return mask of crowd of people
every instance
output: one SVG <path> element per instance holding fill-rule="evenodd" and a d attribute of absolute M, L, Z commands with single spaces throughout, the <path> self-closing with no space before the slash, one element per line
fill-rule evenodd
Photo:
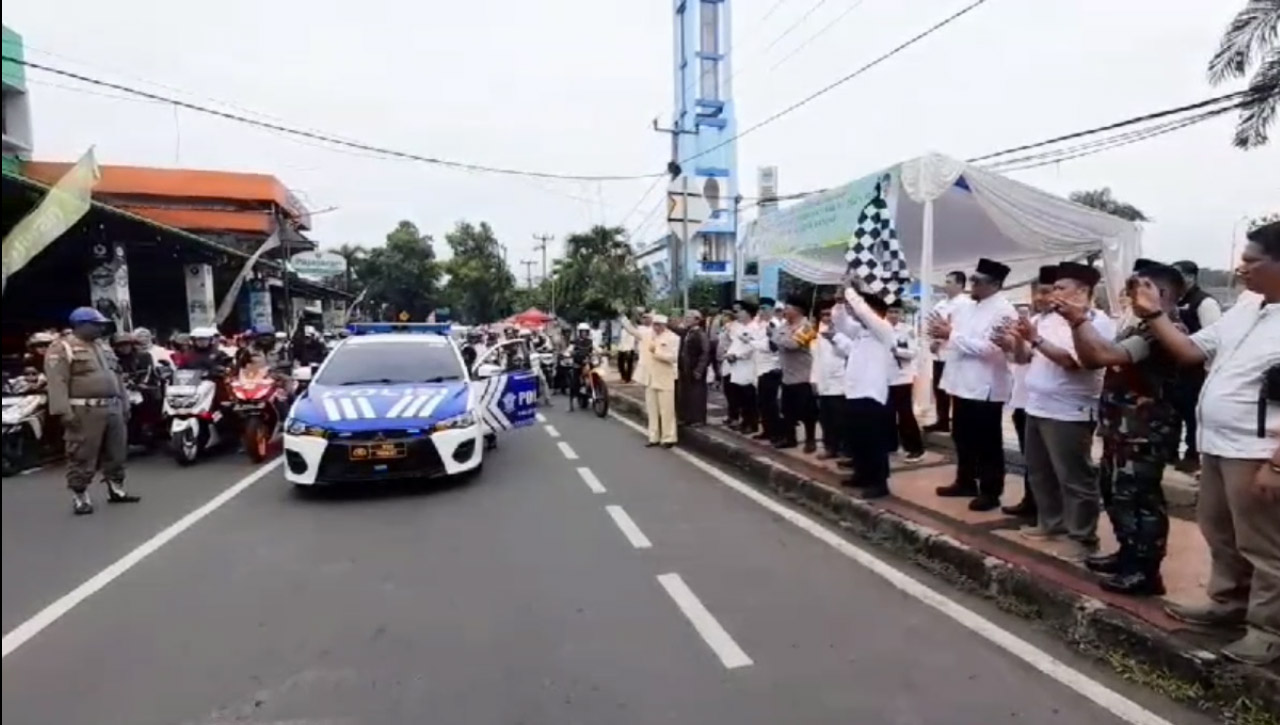
<path fill-rule="evenodd" d="M 980 259 L 973 274 L 948 274 L 945 301 L 935 305 L 922 323 L 932 355 L 937 421 L 923 430 L 951 432 L 956 451 L 955 479 L 935 492 L 940 496 L 966 498 L 972 511 L 1001 509 L 1005 483 L 1004 420 L 1010 414 L 1026 459 L 1026 497 L 1002 510 L 1027 521 L 1020 535 L 1033 540 L 1060 540 L 1062 555 L 1100 575 L 1099 586 L 1114 593 L 1149 597 L 1166 593 L 1160 570 L 1168 550 L 1169 520 L 1162 484 L 1166 466 L 1199 473 L 1198 522 L 1213 558 L 1207 603 L 1169 605 L 1170 616 L 1200 625 L 1247 625 L 1246 635 L 1223 650 L 1232 659 L 1259 665 L 1280 661 L 1280 324 L 1280 222 L 1250 231 L 1237 276 L 1247 290 L 1228 311 L 1197 286 L 1195 264 L 1139 260 L 1132 269 L 1118 315 L 1094 306 L 1101 273 L 1089 264 L 1066 262 L 1041 269 L 1028 306 L 1014 306 L 1002 291 L 1010 269 L 996 260 Z M 901 304 L 889 304 L 857 281 L 838 298 L 821 301 L 811 311 L 805 299 L 738 301 L 709 329 L 696 311 L 673 323 L 657 313 L 626 321 L 618 355 L 621 377 L 645 385 L 650 445 L 675 445 L 678 426 L 705 423 L 707 385 L 724 388 L 728 428 L 780 449 L 801 448 L 851 471 L 844 484 L 865 500 L 890 495 L 890 452 L 901 449 L 905 460 L 919 460 L 925 448 L 911 399 L 921 346 Z M 1098 524 L 1105 511 L 1119 544 L 1115 551 L 1099 551 Z M 1101 456 L 1094 460 L 1094 438 L 1101 438 Z"/>

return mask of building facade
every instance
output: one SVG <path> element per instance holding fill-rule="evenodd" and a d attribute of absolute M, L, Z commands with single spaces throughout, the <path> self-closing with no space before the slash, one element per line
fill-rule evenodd
<path fill-rule="evenodd" d="M 3 168 L 6 172 L 17 173 L 23 160 L 30 158 L 33 147 L 33 139 L 30 104 L 27 92 L 25 68 L 22 64 L 25 54 L 22 36 L 4 25 L 2 42 L 3 58 L 1 71 L 2 79 L 3 127 Z"/>
<path fill-rule="evenodd" d="M 675 258 L 681 245 L 670 245 L 673 267 L 689 271 L 688 279 L 677 279 L 682 286 L 697 276 L 717 282 L 732 283 L 735 273 L 735 246 L 739 189 L 735 138 L 737 129 L 732 90 L 730 0 L 674 0 L 673 153 L 682 171 L 709 202 L 713 215 L 684 249 L 684 260 Z"/>

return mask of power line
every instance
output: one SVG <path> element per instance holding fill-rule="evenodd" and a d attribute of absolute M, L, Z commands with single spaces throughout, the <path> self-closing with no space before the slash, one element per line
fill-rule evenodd
<path fill-rule="evenodd" d="M 51 73 L 96 86 L 118 91 L 233 121 L 281 133 L 382 155 L 468 171 L 537 178 L 584 181 L 622 181 L 662 177 L 663 173 L 630 175 L 590 175 L 566 174 L 499 167 L 469 162 L 462 162 L 426 156 L 344 139 L 327 134 L 313 132 L 247 117 L 124 85 L 103 80 L 58 68 L 13 57 L 6 54 L 2 59 L 31 68 Z"/>
<path fill-rule="evenodd" d="M 854 71 L 744 130 L 734 136 L 680 161 L 681 165 L 719 149 L 787 115 L 875 67 L 976 9 L 989 0 L 974 0 L 976 1 L 949 16 Z"/>
<path fill-rule="evenodd" d="M 778 61 L 771 67 L 771 71 L 775 70 L 803 50 L 820 37 L 831 30 L 836 25 L 843 20 L 863 4 L 866 0 L 854 0 L 845 10 L 817 32 L 811 36 Z"/>

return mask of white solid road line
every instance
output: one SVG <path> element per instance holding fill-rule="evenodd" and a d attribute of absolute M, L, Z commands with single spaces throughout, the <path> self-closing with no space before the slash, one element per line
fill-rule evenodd
<path fill-rule="evenodd" d="M 692 591 L 677 573 L 658 575 L 657 579 L 709 647 L 713 650 L 726 669 L 733 669 L 752 665 L 753 661 L 732 638 Z"/>
<path fill-rule="evenodd" d="M 553 438 L 559 438 L 560 434 L 558 430 L 552 425 L 545 425 L 544 427 L 549 436 Z"/>
<path fill-rule="evenodd" d="M 746 483 L 677 447 L 674 453 L 718 481 L 800 528 L 887 581 L 899 590 L 933 608 L 1051 678 L 1068 687 L 1131 725 L 1173 725 L 1171 722 L 1054 657 L 1050 654 L 906 574 L 814 520 L 770 498 Z M 635 430 L 648 435 L 643 427 L 611 412 L 612 417 Z"/>
<path fill-rule="evenodd" d="M 584 467 L 580 467 L 576 470 L 591 491 L 596 494 L 606 493 L 606 489 L 602 483 L 589 468 Z"/>
<path fill-rule="evenodd" d="M 641 549 L 647 549 L 653 547 L 651 542 L 620 505 L 609 505 L 604 508 L 634 548 Z"/>
<path fill-rule="evenodd" d="M 561 440 L 557 445 L 566 458 L 570 460 L 578 460 L 578 455 L 569 444 Z"/>
<path fill-rule="evenodd" d="M 538 423 L 545 423 L 547 419 L 542 413 L 537 413 L 535 417 Z"/>
<path fill-rule="evenodd" d="M 278 467 L 284 461 L 282 456 L 257 469 L 220 493 L 198 508 L 192 511 L 131 551 L 3 636 L 2 657 L 5 658 L 72 609 L 122 575 L 149 555 L 210 514 Z"/>

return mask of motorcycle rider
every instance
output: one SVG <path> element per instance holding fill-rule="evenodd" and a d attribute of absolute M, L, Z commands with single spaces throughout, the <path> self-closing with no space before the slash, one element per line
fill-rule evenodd
<path fill-rule="evenodd" d="M 487 349 L 483 342 L 483 334 L 478 330 L 474 329 L 467 332 L 466 341 L 461 351 L 462 356 L 465 364 L 468 369 L 472 369 L 477 361 L 482 358 L 487 351 Z"/>
<path fill-rule="evenodd" d="M 60 418 L 63 425 L 67 460 L 66 475 L 68 486 L 73 491 L 73 510 L 78 516 L 93 513 L 93 505 L 87 490 L 99 465 L 108 488 L 109 503 L 132 503 L 140 500 L 138 496 L 127 493 L 124 487 L 127 440 L 128 399 L 118 360 L 110 348 L 100 342 L 110 322 L 94 307 L 81 307 L 73 311 L 69 318 L 74 333 L 50 346 L 45 362 L 50 413 Z"/>
<path fill-rule="evenodd" d="M 179 369 L 192 370 L 203 370 L 206 374 L 213 375 L 220 374 L 232 365 L 233 361 L 228 355 L 219 348 L 216 342 L 218 335 L 216 329 L 209 327 L 196 327 L 189 332 L 190 349 L 183 354 L 179 364 Z"/>
<path fill-rule="evenodd" d="M 59 338 L 56 334 L 46 331 L 39 331 L 31 335 L 27 341 L 27 350 L 23 358 L 23 368 L 32 367 L 38 370 L 43 370 L 45 358 L 51 344 Z"/>
<path fill-rule="evenodd" d="M 577 325 L 571 345 L 571 353 L 575 371 L 572 383 L 572 394 L 579 394 L 585 382 L 583 373 L 583 369 L 588 363 L 592 354 L 596 348 L 593 340 L 591 326 L 586 322 L 582 322 Z"/>

